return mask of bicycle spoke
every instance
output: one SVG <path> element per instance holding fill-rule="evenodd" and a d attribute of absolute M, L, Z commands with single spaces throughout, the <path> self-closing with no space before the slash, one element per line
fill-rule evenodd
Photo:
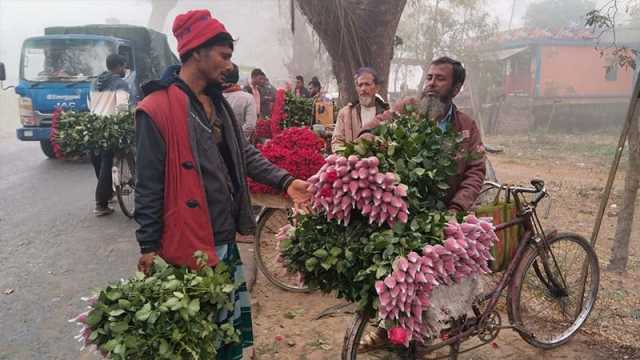
<path fill-rule="evenodd" d="M 588 253 L 584 246 L 588 247 L 588 243 L 575 235 L 553 240 L 543 254 L 535 253 L 534 258 L 530 258 L 527 266 L 521 276 L 517 307 L 514 311 L 523 328 L 535 337 L 524 339 L 535 345 L 552 346 L 566 341 L 586 319 L 595 300 L 594 291 L 594 285 L 597 281 L 592 272 L 591 266 L 597 266 L 593 253 Z M 581 270 L 585 260 L 589 262 L 585 289 L 591 290 L 581 293 Z"/>
<path fill-rule="evenodd" d="M 296 289 L 303 288 L 303 284 L 301 284 L 299 274 L 289 272 L 284 263 L 281 257 L 280 241 L 276 239 L 276 234 L 279 232 L 280 228 L 289 222 L 289 218 L 284 210 L 276 210 L 267 214 L 267 216 L 259 230 L 259 261 L 264 268 L 263 270 L 269 279 L 277 285 L 282 285 L 289 289 Z"/>

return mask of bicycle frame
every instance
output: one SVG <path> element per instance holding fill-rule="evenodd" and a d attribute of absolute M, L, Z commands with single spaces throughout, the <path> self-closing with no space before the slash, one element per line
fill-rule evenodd
<path fill-rule="evenodd" d="M 520 264 L 527 249 L 531 246 L 544 249 L 548 248 L 547 240 L 554 236 L 554 232 L 545 237 L 534 210 L 527 205 L 522 203 L 518 197 L 514 196 L 519 213 L 515 219 L 507 223 L 497 225 L 495 229 L 496 233 L 502 230 L 515 226 L 523 226 L 524 232 L 519 240 L 519 244 L 514 257 L 503 274 L 497 286 L 490 292 L 481 297 L 480 302 L 489 301 L 485 309 L 480 315 L 475 323 L 471 327 L 436 344 L 429 346 L 423 348 L 426 352 L 432 352 L 447 346 L 454 346 L 477 334 L 478 330 L 483 328 L 484 324 L 488 321 L 489 317 L 494 311 L 497 304 L 504 289 L 511 284 L 517 268 Z M 527 332 L 516 324 L 511 324 L 508 328 L 515 328 L 520 331 Z M 546 257 L 547 251 L 541 251 L 542 256 Z M 539 233 L 543 234 L 541 237 L 535 236 Z M 545 269 L 548 275 L 549 273 L 545 264 Z M 553 278 L 552 281 L 555 285 Z"/>

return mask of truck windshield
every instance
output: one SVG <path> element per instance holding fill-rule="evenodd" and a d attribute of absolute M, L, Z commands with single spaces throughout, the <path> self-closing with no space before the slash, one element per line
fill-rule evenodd
<path fill-rule="evenodd" d="M 112 44 L 102 40 L 80 39 L 33 39 L 26 41 L 23 47 L 22 60 L 21 78 L 28 81 L 63 81 L 67 82 L 82 81 L 96 77 L 106 69 L 105 59 L 112 51 Z"/>

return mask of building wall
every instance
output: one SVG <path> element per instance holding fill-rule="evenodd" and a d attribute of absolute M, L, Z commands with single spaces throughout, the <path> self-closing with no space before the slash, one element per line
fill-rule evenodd
<path fill-rule="evenodd" d="M 612 59 L 606 55 L 601 56 L 599 51 L 592 47 L 582 46 L 541 46 L 541 63 L 539 87 L 541 96 L 549 97 L 560 96 L 628 96 L 632 88 L 633 74 L 632 69 L 622 69 L 617 66 L 617 79 L 611 82 L 605 78 L 606 68 Z"/>
<path fill-rule="evenodd" d="M 516 55 L 506 60 L 505 66 L 507 67 L 505 77 L 505 94 L 533 95 L 532 94 L 534 83 L 534 75 L 532 71 L 533 68 L 531 52 L 527 51 Z"/>

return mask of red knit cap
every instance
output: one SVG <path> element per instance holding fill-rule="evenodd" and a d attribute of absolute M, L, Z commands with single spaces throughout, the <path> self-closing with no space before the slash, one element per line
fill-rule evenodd
<path fill-rule="evenodd" d="M 178 53 L 182 55 L 197 47 L 213 37 L 221 33 L 228 33 L 223 24 L 216 19 L 212 18 L 210 10 L 192 10 L 177 16 L 174 21 L 172 31 L 178 42 Z"/>

